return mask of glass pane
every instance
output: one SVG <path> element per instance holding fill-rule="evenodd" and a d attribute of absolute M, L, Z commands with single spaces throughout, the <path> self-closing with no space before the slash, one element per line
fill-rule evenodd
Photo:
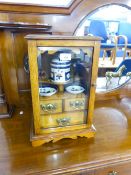
<path fill-rule="evenodd" d="M 38 61 L 39 83 L 40 107 L 42 128 L 50 128 L 80 125 L 87 123 L 88 107 L 91 77 L 92 59 L 93 48 L 89 47 L 81 47 L 83 48 L 75 47 L 38 47 Z"/>

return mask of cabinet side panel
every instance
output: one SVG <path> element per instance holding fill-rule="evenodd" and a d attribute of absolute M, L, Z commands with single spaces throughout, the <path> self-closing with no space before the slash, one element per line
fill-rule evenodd
<path fill-rule="evenodd" d="M 37 134 L 41 132 L 39 132 L 40 130 L 40 116 L 39 99 L 39 90 L 38 79 L 38 75 L 37 58 L 37 51 L 36 42 L 34 41 L 28 41 L 28 49 L 29 59 L 30 75 L 31 86 L 32 98 L 33 111 L 34 119 L 34 123 L 35 133 Z"/>
<path fill-rule="evenodd" d="M 89 104 L 88 119 L 88 124 L 91 125 L 92 125 L 92 117 L 94 110 L 95 93 L 96 86 L 96 82 L 98 70 L 98 64 L 99 56 L 100 48 L 100 44 L 99 42 L 95 42 L 94 47 L 93 59 L 92 64 L 92 69 L 91 82 L 90 95 L 89 100 Z"/>

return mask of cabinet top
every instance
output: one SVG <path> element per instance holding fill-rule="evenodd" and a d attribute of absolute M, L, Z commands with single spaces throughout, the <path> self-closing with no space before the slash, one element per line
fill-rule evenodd
<path fill-rule="evenodd" d="M 91 36 L 70 36 L 56 35 L 44 35 L 40 34 L 36 35 L 37 34 L 33 34 L 31 35 L 27 35 L 25 38 L 29 40 L 86 40 L 95 41 L 99 41 L 103 39 L 101 37 Z"/>

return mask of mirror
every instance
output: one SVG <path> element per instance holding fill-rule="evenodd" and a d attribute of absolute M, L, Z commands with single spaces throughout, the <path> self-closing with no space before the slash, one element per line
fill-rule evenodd
<path fill-rule="evenodd" d="M 112 66 L 110 66 L 110 64 L 112 65 L 108 60 L 106 65 L 104 60 L 104 63 L 102 64 L 101 60 L 99 63 L 98 76 L 97 81 L 97 85 L 96 92 L 100 93 L 104 92 L 108 92 L 114 90 L 115 90 L 123 86 L 129 82 L 131 78 L 131 72 L 129 72 L 131 68 L 128 68 L 130 64 L 131 67 L 131 58 L 123 60 L 120 60 L 120 63 L 116 63 L 116 65 Z M 118 65 L 117 67 L 115 66 Z"/>
<path fill-rule="evenodd" d="M 81 36 L 89 35 L 93 34 L 90 31 L 92 21 L 102 21 L 104 24 L 107 35 L 106 42 L 105 40 L 106 45 L 111 44 L 109 45 L 113 48 L 114 45 L 114 51 L 113 49 L 105 48 L 105 46 L 103 50 L 103 41 L 102 41 L 100 53 L 99 62 L 98 74 L 96 92 L 100 93 L 104 93 L 118 89 L 125 85 L 130 81 L 131 77 L 131 55 L 130 53 L 131 47 L 129 43 L 130 48 L 128 48 L 128 41 L 130 44 L 128 37 L 128 33 L 130 32 L 125 33 L 125 28 L 123 33 L 122 33 L 120 28 L 124 28 L 124 24 L 124 23 L 128 24 L 126 28 L 128 29 L 131 24 L 131 11 L 125 7 L 118 5 L 107 5 L 96 10 L 91 13 L 82 20 L 78 26 L 74 34 L 74 35 Z M 126 37 L 121 39 L 119 38 L 122 34 Z M 95 36 L 100 36 L 104 39 L 105 36 L 97 35 Z M 98 32 L 98 28 L 96 24 L 95 26 L 97 29 L 97 34 Z M 129 37 L 130 39 L 131 37 L 131 33 Z M 114 53 L 114 57 L 113 59 L 113 55 Z"/>

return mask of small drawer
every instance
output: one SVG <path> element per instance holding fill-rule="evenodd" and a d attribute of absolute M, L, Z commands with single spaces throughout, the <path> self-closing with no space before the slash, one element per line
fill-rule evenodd
<path fill-rule="evenodd" d="M 86 98 L 77 98 L 73 99 L 66 99 L 64 105 L 64 111 L 71 111 L 82 110 L 87 109 L 87 106 L 86 101 L 88 101 L 84 99 Z"/>
<path fill-rule="evenodd" d="M 48 114 L 57 113 L 61 113 L 62 111 L 62 101 L 60 100 L 52 100 L 48 101 L 40 101 L 40 113 L 43 114 Z"/>
<path fill-rule="evenodd" d="M 81 124 L 85 123 L 85 116 L 84 112 L 78 112 L 76 113 L 67 113 L 57 114 L 47 115 L 41 116 L 41 127 L 44 128 L 49 128 L 60 127 L 64 127 L 68 126 Z"/>

